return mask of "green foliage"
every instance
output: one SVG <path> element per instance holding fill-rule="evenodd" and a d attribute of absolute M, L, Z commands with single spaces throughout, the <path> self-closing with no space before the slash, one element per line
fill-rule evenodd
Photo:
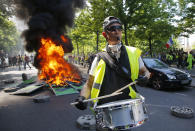
<path fill-rule="evenodd" d="M 12 49 L 14 49 L 12 48 L 16 46 L 17 40 L 19 35 L 17 33 L 16 28 L 14 24 L 14 23 L 7 19 L 8 18 L 1 15 L 0 16 L 0 50 L 5 50 L 3 51 L 10 52 L 10 54 Z"/>
<path fill-rule="evenodd" d="M 167 8 L 168 10 L 168 4 L 167 7 L 165 3 L 161 3 L 161 1 L 151 0 L 146 2 L 148 3 L 146 4 L 144 4 L 141 10 L 138 12 L 137 13 L 141 15 L 138 15 L 138 19 L 137 21 L 138 23 L 134 33 L 136 37 L 137 37 L 141 40 L 147 40 L 150 45 L 151 46 L 153 46 L 154 50 L 159 50 L 155 48 L 162 47 L 158 45 L 165 45 L 163 44 L 165 40 L 169 39 L 170 36 L 174 33 L 175 29 L 175 27 L 169 22 L 172 17 L 171 14 L 173 12 L 169 12 L 171 11 L 170 8 L 168 13 L 166 10 Z M 157 2 L 156 4 L 154 3 Z M 157 45 L 159 46 L 156 46 Z"/>
<path fill-rule="evenodd" d="M 14 51 L 18 52 L 17 51 L 18 48 L 20 43 L 18 43 L 19 35 L 19 33 L 17 33 L 15 25 L 12 21 L 9 20 L 9 17 L 13 16 L 15 12 L 14 5 L 14 0 L 0 0 L 0 50 L 5 50 L 3 51 L 10 54 L 14 54 L 15 53 Z"/>
<path fill-rule="evenodd" d="M 145 52 L 149 52 L 150 48 L 153 49 L 153 52 L 161 52 L 167 50 L 165 45 L 169 38 L 173 35 L 177 37 L 182 33 L 189 34 L 194 31 L 194 0 L 180 0 L 176 1 L 170 0 L 111 0 L 88 0 L 90 6 L 88 6 L 80 12 L 80 15 L 76 18 L 74 27 L 71 31 L 71 39 L 72 37 L 74 48 L 78 50 L 73 52 L 78 52 L 86 54 L 89 52 L 96 52 L 97 46 L 100 50 L 105 47 L 106 42 L 104 37 L 101 34 L 102 30 L 102 25 L 103 21 L 106 17 L 111 15 L 120 18 L 124 26 L 123 37 L 122 36 L 123 43 L 141 48 Z M 172 48 L 177 48 L 178 44 L 174 44 Z M 179 14 L 179 18 L 175 16 Z M 177 43 L 177 41 L 173 42 Z"/>
<path fill-rule="evenodd" d="M 178 13 L 180 17 L 180 19 L 178 21 L 178 32 L 176 33 L 181 34 L 183 34 L 181 35 L 187 37 L 190 35 L 188 34 L 193 34 L 195 31 L 195 1 L 193 0 L 179 0 L 179 5 L 180 9 Z"/>

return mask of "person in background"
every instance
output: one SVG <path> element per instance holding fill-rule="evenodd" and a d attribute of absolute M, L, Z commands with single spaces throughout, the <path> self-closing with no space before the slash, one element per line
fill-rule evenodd
<path fill-rule="evenodd" d="M 24 58 L 24 68 L 26 71 L 26 66 L 27 64 L 30 69 L 31 69 L 31 66 L 29 65 L 30 59 L 25 53 Z"/>
<path fill-rule="evenodd" d="M 188 64 L 187 69 L 190 70 L 192 69 L 192 65 L 194 60 L 195 60 L 193 57 L 192 52 L 190 52 L 188 53 L 187 62 Z"/>
<path fill-rule="evenodd" d="M 17 60 L 18 65 L 19 69 L 20 71 L 21 69 L 22 59 L 21 55 L 18 55 Z"/>

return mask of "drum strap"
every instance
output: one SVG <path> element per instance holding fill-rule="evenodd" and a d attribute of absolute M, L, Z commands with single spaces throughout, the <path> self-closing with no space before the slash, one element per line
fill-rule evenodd
<path fill-rule="evenodd" d="M 129 75 L 128 77 L 128 74 L 130 74 L 128 70 L 126 68 L 119 65 L 118 61 L 113 59 L 110 55 L 111 54 L 109 54 L 106 52 L 101 52 L 97 54 L 97 57 L 99 57 L 99 59 L 103 59 L 108 66 L 112 69 L 116 71 L 116 73 L 120 75 L 122 77 L 128 80 L 132 81 Z"/>
<path fill-rule="evenodd" d="M 132 81 L 129 75 L 127 74 L 130 74 L 128 70 L 124 67 L 120 66 L 120 65 L 117 60 L 113 60 L 115 59 L 111 57 L 110 54 L 109 54 L 106 52 L 99 52 L 97 55 L 97 56 L 99 60 L 102 59 L 103 59 L 108 66 L 112 69 L 116 71 L 116 73 L 125 79 L 131 82 L 132 82 Z M 134 89 L 137 93 L 138 91 L 135 86 L 132 86 L 133 90 Z"/>

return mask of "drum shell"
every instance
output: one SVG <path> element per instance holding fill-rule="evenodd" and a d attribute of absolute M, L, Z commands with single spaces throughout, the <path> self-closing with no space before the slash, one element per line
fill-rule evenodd
<path fill-rule="evenodd" d="M 144 102 L 140 99 L 129 99 L 127 100 L 117 101 L 104 104 L 96 107 L 95 109 L 96 115 L 96 119 L 101 126 L 108 127 L 114 129 L 127 129 L 131 128 L 136 127 L 143 124 L 148 118 Z"/>

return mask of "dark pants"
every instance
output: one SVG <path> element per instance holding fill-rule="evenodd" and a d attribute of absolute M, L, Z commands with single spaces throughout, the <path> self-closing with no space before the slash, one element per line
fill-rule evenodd
<path fill-rule="evenodd" d="M 29 66 L 29 62 L 24 62 L 24 69 L 26 69 L 26 65 L 28 65 L 28 66 L 31 70 L 30 64 Z"/>

